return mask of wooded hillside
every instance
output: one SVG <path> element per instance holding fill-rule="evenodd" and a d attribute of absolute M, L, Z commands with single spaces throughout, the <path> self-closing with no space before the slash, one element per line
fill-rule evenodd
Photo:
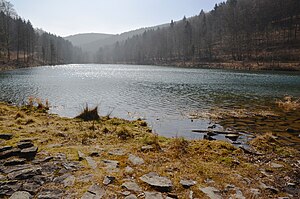
<path fill-rule="evenodd" d="M 11 3 L 4 0 L 0 0 L 0 65 L 11 65 L 28 66 L 42 64 L 52 64 L 50 65 L 66 63 L 79 63 L 83 60 L 83 56 L 81 50 L 75 47 L 69 42 L 60 37 L 54 35 L 40 30 L 34 29 L 30 21 L 26 21 L 18 16 Z"/>
<path fill-rule="evenodd" d="M 268 63 L 271 68 L 281 67 L 281 63 L 290 63 L 299 68 L 300 54 L 300 0 L 228 0 L 228 1 L 216 4 L 213 10 L 207 13 L 202 10 L 199 15 L 189 18 L 184 17 L 181 21 L 176 22 L 172 21 L 168 27 L 155 30 L 145 31 L 144 34 L 135 36 L 123 42 L 118 42 L 111 46 L 99 49 L 97 60 L 100 63 L 125 63 L 144 64 L 189 65 L 196 66 L 206 63 L 221 63 L 225 62 L 230 63 L 240 63 L 241 66 L 248 67 L 245 63 L 251 63 L 259 66 Z"/>

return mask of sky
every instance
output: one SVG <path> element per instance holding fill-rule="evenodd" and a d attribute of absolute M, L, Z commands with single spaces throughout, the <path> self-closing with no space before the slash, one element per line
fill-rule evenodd
<path fill-rule="evenodd" d="M 208 11 L 212 10 L 215 4 L 221 0 L 10 0 L 18 14 L 18 15 L 27 20 L 30 20 L 34 27 L 43 29 L 44 30 L 60 36 L 66 36 L 81 33 L 100 33 L 119 34 L 128 31 L 144 27 L 149 27 L 166 23 L 168 23 L 172 20 L 176 21 L 182 19 L 184 16 L 189 17 L 199 14 L 201 10 Z"/>

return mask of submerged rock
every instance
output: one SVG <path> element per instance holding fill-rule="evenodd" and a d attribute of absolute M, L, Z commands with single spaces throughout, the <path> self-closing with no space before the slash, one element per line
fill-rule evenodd
<path fill-rule="evenodd" d="M 173 186 L 172 182 L 168 178 L 159 176 L 158 174 L 154 172 L 150 172 L 150 173 L 144 175 L 139 179 L 146 183 L 162 191 L 169 191 L 171 190 Z"/>

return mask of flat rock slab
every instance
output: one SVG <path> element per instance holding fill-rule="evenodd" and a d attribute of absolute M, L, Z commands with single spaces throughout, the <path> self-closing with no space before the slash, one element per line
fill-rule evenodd
<path fill-rule="evenodd" d="M 53 190 L 44 190 L 38 194 L 37 198 L 40 199 L 60 199 L 62 198 L 63 192 L 62 190 L 55 189 Z"/>
<path fill-rule="evenodd" d="M 31 194 L 25 191 L 18 191 L 14 193 L 13 193 L 9 199 L 30 199 L 32 198 Z"/>
<path fill-rule="evenodd" d="M 104 185 L 108 185 L 113 183 L 114 182 L 116 178 L 112 176 L 105 176 L 103 182 Z"/>
<path fill-rule="evenodd" d="M 143 146 L 141 147 L 141 151 L 145 152 L 154 151 L 155 149 L 153 146 L 149 145 L 145 146 Z"/>
<path fill-rule="evenodd" d="M 13 134 L 6 133 L 4 134 L 0 134 L 0 139 L 9 140 L 13 137 Z"/>
<path fill-rule="evenodd" d="M 144 193 L 145 195 L 145 199 L 163 199 L 163 195 L 161 193 L 157 192 L 146 192 Z"/>
<path fill-rule="evenodd" d="M 180 179 L 180 183 L 184 188 L 188 188 L 197 184 L 197 182 L 192 180 L 190 180 L 182 179 L 181 181 Z"/>
<path fill-rule="evenodd" d="M 32 142 L 19 142 L 17 145 L 18 148 L 22 149 L 29 148 L 34 146 Z"/>
<path fill-rule="evenodd" d="M 115 149 L 113 150 L 108 152 L 109 155 L 122 156 L 126 155 L 126 152 L 122 149 Z"/>
<path fill-rule="evenodd" d="M 124 198 L 125 199 L 137 199 L 136 195 L 132 194 L 129 195 Z"/>
<path fill-rule="evenodd" d="M 97 168 L 97 164 L 93 159 L 92 157 L 87 157 L 85 158 L 88 164 L 92 169 L 96 169 Z"/>
<path fill-rule="evenodd" d="M 126 166 L 125 169 L 125 173 L 131 175 L 129 174 L 133 174 L 134 170 L 132 167 Z"/>
<path fill-rule="evenodd" d="M 146 183 L 162 191 L 168 191 L 172 189 L 173 185 L 170 179 L 167 179 L 169 178 L 159 176 L 158 174 L 154 172 L 150 172 L 150 173 L 144 175 L 139 179 Z"/>
<path fill-rule="evenodd" d="M 4 166 L 12 166 L 25 164 L 26 160 L 27 159 L 14 157 L 12 158 L 11 158 L 7 160 L 4 162 Z"/>
<path fill-rule="evenodd" d="M 41 174 L 41 168 L 39 167 L 32 167 L 34 168 L 29 168 L 17 171 L 12 172 L 7 175 L 8 179 L 13 180 L 20 180 L 32 178 L 34 176 Z"/>
<path fill-rule="evenodd" d="M 104 164 L 105 164 L 107 168 L 111 169 L 115 169 L 119 167 L 119 162 L 118 161 L 110 160 L 102 160 Z"/>
<path fill-rule="evenodd" d="M 79 177 L 78 177 L 77 181 L 80 182 L 88 182 L 92 180 L 93 176 L 92 174 L 87 174 L 83 175 Z"/>
<path fill-rule="evenodd" d="M 142 192 L 142 190 L 138 184 L 135 182 L 130 181 L 126 182 L 121 185 L 123 189 L 124 188 L 125 188 L 130 191 L 138 192 Z"/>
<path fill-rule="evenodd" d="M 21 150 L 17 148 L 11 148 L 10 150 L 6 150 L 2 152 L 0 152 L 0 160 L 3 159 L 9 158 L 14 156 L 18 156 L 19 155 Z"/>
<path fill-rule="evenodd" d="M 272 163 L 269 165 L 273 168 L 277 168 L 276 169 L 285 167 L 281 164 L 276 163 Z"/>
<path fill-rule="evenodd" d="M 75 176 L 71 175 L 69 176 L 65 179 L 63 181 L 64 187 L 66 187 L 73 186 L 75 182 L 76 179 Z"/>
<path fill-rule="evenodd" d="M 80 151 L 77 151 L 78 155 L 78 160 L 80 161 L 84 160 L 85 156 L 85 154 Z"/>
<path fill-rule="evenodd" d="M 14 147 L 10 146 L 4 146 L 0 147 L 0 152 L 4 152 L 5 151 L 10 150 Z"/>
<path fill-rule="evenodd" d="M 130 154 L 128 160 L 134 165 L 140 165 L 144 164 L 144 160 L 141 158 L 134 155 Z"/>
<path fill-rule="evenodd" d="M 206 187 L 204 188 L 200 188 L 200 192 L 201 191 L 207 195 L 207 197 L 209 197 L 211 199 L 222 199 L 222 196 L 220 195 L 220 191 L 214 187 Z"/>
<path fill-rule="evenodd" d="M 96 184 L 95 184 L 91 186 L 90 186 L 87 192 L 85 193 L 84 194 L 81 198 L 82 199 L 101 199 L 105 194 L 105 190 L 103 188 Z"/>
<path fill-rule="evenodd" d="M 30 160 L 34 159 L 37 153 L 38 149 L 38 147 L 33 146 L 33 147 L 22 149 L 19 156 L 23 158 L 29 159 Z"/>

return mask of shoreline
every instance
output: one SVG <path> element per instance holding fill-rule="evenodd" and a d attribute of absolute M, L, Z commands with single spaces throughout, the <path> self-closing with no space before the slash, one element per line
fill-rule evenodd
<path fill-rule="evenodd" d="M 207 198 L 213 193 L 215 197 L 270 198 L 286 197 L 293 198 L 298 198 L 300 194 L 299 176 L 300 158 L 298 151 L 292 148 L 280 145 L 274 136 L 270 133 L 258 136 L 249 143 L 250 149 L 237 148 L 224 141 L 188 140 L 181 138 L 166 138 L 153 134 L 145 122 L 141 120 L 131 121 L 115 118 L 102 117 L 99 121 L 84 121 L 77 119 L 64 118 L 56 115 L 48 114 L 45 110 L 29 106 L 19 107 L 0 102 L 0 160 L 3 166 L 0 167 L 0 196 L 7 198 L 17 191 L 24 191 L 36 198 L 45 195 L 53 197 L 83 198 L 101 193 L 105 197 L 116 197 L 121 198 L 142 196 L 146 198 L 154 195 L 159 198 L 167 197 L 190 198 Z M 32 159 L 21 158 L 17 161 L 15 156 L 24 155 L 25 152 L 16 153 L 18 147 L 22 147 L 28 145 L 36 149 L 35 153 L 30 154 Z M 9 154 L 13 157 L 3 158 L 3 154 Z M 8 167 L 13 161 L 16 165 Z M 14 153 L 7 152 L 14 149 Z M 42 178 L 44 183 L 40 184 Z M 153 184 L 154 179 L 158 180 Z M 162 183 L 159 179 L 164 179 Z"/>
<path fill-rule="evenodd" d="M 117 64 L 140 65 L 155 65 L 159 66 L 182 67 L 191 68 L 210 69 L 219 69 L 232 70 L 255 71 L 289 71 L 291 72 L 296 71 L 300 71 L 300 63 L 298 62 L 275 63 L 270 62 L 262 63 L 252 62 L 234 61 L 224 62 L 219 62 L 167 62 L 169 63 L 164 62 L 142 63 L 123 62 L 109 63 L 93 63 L 96 64 Z M 32 64 L 24 66 L 10 65 L 12 64 L 4 65 L 0 65 L 0 72 L 30 67 L 39 67 L 44 65 L 35 63 L 36 64 Z M 63 63 L 55 65 L 61 65 L 65 63 Z M 91 64 L 90 62 L 85 64 Z"/>

